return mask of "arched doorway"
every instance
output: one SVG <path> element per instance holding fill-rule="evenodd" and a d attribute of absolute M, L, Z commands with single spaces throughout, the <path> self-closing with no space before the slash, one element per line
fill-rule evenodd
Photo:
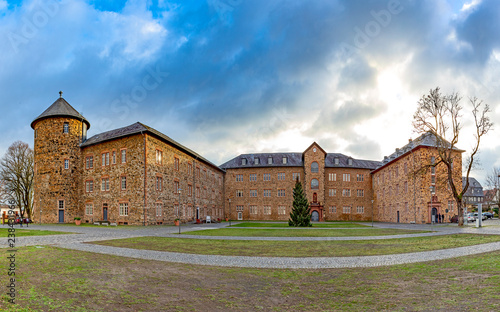
<path fill-rule="evenodd" d="M 431 221 L 432 223 L 436 223 L 437 221 L 437 210 L 436 208 L 432 208 L 431 213 Z"/>
<path fill-rule="evenodd" d="M 312 211 L 311 216 L 311 221 L 316 222 L 320 221 L 319 220 L 319 213 L 316 211 Z"/>

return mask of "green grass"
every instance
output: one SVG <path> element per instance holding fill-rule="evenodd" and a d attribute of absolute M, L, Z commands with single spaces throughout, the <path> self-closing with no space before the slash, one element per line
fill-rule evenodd
<path fill-rule="evenodd" d="M 452 235 L 380 240 L 343 241 L 257 241 L 189 239 L 156 237 L 141 237 L 92 242 L 94 244 L 109 246 L 151 250 L 197 254 L 239 256 L 293 257 L 318 257 L 365 256 L 417 252 L 476 245 L 486 243 L 500 241 L 500 236 L 490 235 L 460 234 Z"/>
<path fill-rule="evenodd" d="M 312 228 L 360 228 L 367 227 L 368 225 L 352 223 L 313 223 Z M 230 227 L 268 227 L 289 228 L 293 228 L 286 223 L 278 223 L 248 222 L 242 222 L 244 223 L 235 224 Z"/>
<path fill-rule="evenodd" d="M 75 233 L 65 232 L 54 231 L 42 230 L 29 230 L 31 229 L 25 227 L 21 228 L 18 227 L 20 226 L 16 226 L 15 229 L 15 233 L 16 237 L 29 236 L 35 236 L 52 235 L 69 234 L 73 234 Z M 0 237 L 5 237 L 9 234 L 8 229 L 9 228 L 0 228 Z"/>
<path fill-rule="evenodd" d="M 479 255 L 414 264 L 368 268 L 306 270 L 234 268 L 203 266 L 134 259 L 50 247 L 42 248 L 24 247 L 19 249 L 16 256 L 20 264 L 16 273 L 17 305 L 7 304 L 5 295 L 1 296 L 0 310 L 20 312 L 35 311 L 79 312 L 88 311 L 229 311 L 472 311 L 500 311 L 500 251 Z M 0 271 L 6 272 L 8 261 L 0 261 Z"/>
<path fill-rule="evenodd" d="M 405 234 L 426 233 L 430 231 L 405 230 L 393 229 L 365 228 L 339 229 L 327 229 L 297 228 L 291 227 L 276 229 L 257 229 L 235 228 L 228 228 L 205 230 L 184 232 L 183 234 L 196 235 L 219 236 L 231 236 L 254 237 L 338 237 L 361 236 L 371 236 L 390 235 Z"/>

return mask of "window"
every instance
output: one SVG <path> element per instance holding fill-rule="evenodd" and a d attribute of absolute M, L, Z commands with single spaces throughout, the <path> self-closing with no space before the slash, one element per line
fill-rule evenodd
<path fill-rule="evenodd" d="M 343 174 L 343 181 L 346 182 L 350 182 L 350 174 Z"/>
<path fill-rule="evenodd" d="M 311 172 L 314 173 L 318 173 L 319 171 L 319 166 L 317 162 L 312 162 L 311 167 Z"/>
<path fill-rule="evenodd" d="M 254 158 L 254 164 L 257 165 L 260 163 L 260 159 L 258 158 Z"/>
<path fill-rule="evenodd" d="M 282 163 L 285 164 L 287 164 L 287 157 L 283 157 L 282 159 Z"/>
<path fill-rule="evenodd" d="M 342 196 L 345 197 L 349 197 L 351 196 L 350 191 L 350 189 L 343 189 L 343 193 Z"/>
<path fill-rule="evenodd" d="M 161 203 L 156 203 L 156 215 L 157 217 L 161 217 L 162 215 L 162 208 L 163 204 Z"/>
<path fill-rule="evenodd" d="M 408 183 L 406 180 L 404 183 L 404 192 L 407 193 L 408 191 Z"/>
<path fill-rule="evenodd" d="M 60 209 L 64 209 L 64 200 L 59 200 L 58 203 L 58 208 Z"/>
<path fill-rule="evenodd" d="M 196 174 L 197 178 L 200 178 L 201 176 L 201 172 L 199 167 L 196 167 Z"/>
<path fill-rule="evenodd" d="M 250 174 L 249 177 L 249 181 L 257 181 L 257 174 Z"/>
<path fill-rule="evenodd" d="M 285 189 L 278 189 L 277 196 L 280 197 L 285 197 Z"/>
<path fill-rule="evenodd" d="M 116 164 L 116 151 L 113 151 L 112 154 L 112 164 Z"/>
<path fill-rule="evenodd" d="M 243 191 L 241 190 L 237 190 L 236 193 L 236 197 L 243 197 Z"/>
<path fill-rule="evenodd" d="M 343 209 L 343 213 L 346 214 L 350 214 L 351 212 L 351 207 L 349 206 L 344 206 Z"/>
<path fill-rule="evenodd" d="M 356 178 L 357 180 L 357 182 L 363 182 L 364 180 L 364 174 L 357 174 Z"/>
<path fill-rule="evenodd" d="M 121 179 L 121 188 L 122 190 L 126 190 L 127 185 L 127 181 L 126 176 L 122 176 Z"/>
<path fill-rule="evenodd" d="M 284 206 L 278 206 L 278 215 L 285 215 L 286 213 L 286 207 Z"/>
<path fill-rule="evenodd" d="M 300 180 L 300 173 L 293 173 L 293 181 L 295 181 Z"/>
<path fill-rule="evenodd" d="M 263 181 L 270 181 L 271 179 L 271 174 L 267 173 L 264 173 L 263 176 Z"/>
<path fill-rule="evenodd" d="M 435 163 L 435 158 L 433 155 L 431 158 L 431 164 L 434 165 Z"/>
<path fill-rule="evenodd" d="M 453 210 L 454 202 L 455 201 L 451 200 L 449 201 L 448 202 L 448 209 L 451 213 Z"/>
<path fill-rule="evenodd" d="M 334 173 L 329 173 L 329 181 L 336 181 L 336 174 Z"/>
<path fill-rule="evenodd" d="M 180 171 L 179 170 L 179 160 L 178 158 L 174 158 L 174 170 Z"/>
<path fill-rule="evenodd" d="M 311 189 L 319 189 L 319 183 L 317 179 L 312 179 L 311 182 Z"/>
<path fill-rule="evenodd" d="M 87 215 L 93 215 L 93 205 L 92 203 L 88 203 L 86 204 L 85 213 Z"/>
<path fill-rule="evenodd" d="M 250 197 L 257 197 L 257 190 L 250 190 Z"/>
<path fill-rule="evenodd" d="M 404 163 L 404 174 L 406 175 L 408 172 L 408 168 L 407 163 Z"/>
<path fill-rule="evenodd" d="M 121 163 L 126 163 L 126 149 L 122 149 L 121 152 Z"/>
<path fill-rule="evenodd" d="M 263 209 L 263 214 L 266 215 L 271 215 L 271 207 L 269 206 L 264 206 Z"/>
<path fill-rule="evenodd" d="M 241 174 L 237 174 L 236 177 L 236 182 L 242 182 L 243 180 L 243 175 Z"/>
<path fill-rule="evenodd" d="M 278 181 L 284 181 L 285 179 L 285 173 L 279 173 L 277 174 L 278 178 Z"/>
<path fill-rule="evenodd" d="M 128 203 L 120 203 L 119 206 L 119 212 L 120 216 L 128 216 Z"/>
<path fill-rule="evenodd" d="M 196 187 L 196 198 L 200 198 L 200 194 L 201 196 L 200 191 L 200 187 Z"/>
<path fill-rule="evenodd" d="M 173 190 L 175 194 L 179 194 L 180 190 L 181 192 L 180 188 L 180 184 L 179 181 L 174 181 L 174 190 Z"/>
<path fill-rule="evenodd" d="M 109 152 L 105 153 L 103 153 L 102 156 L 102 166 L 108 166 L 109 164 Z"/>
<path fill-rule="evenodd" d="M 236 207 L 236 211 L 244 211 L 244 206 L 240 205 L 237 205 Z"/>
<path fill-rule="evenodd" d="M 348 161 L 348 165 L 351 166 L 353 165 L 353 159 L 349 158 Z"/>
<path fill-rule="evenodd" d="M 364 190 L 362 189 L 358 189 L 357 192 L 357 197 L 364 197 Z"/>
<path fill-rule="evenodd" d="M 268 158 L 268 164 L 272 164 L 273 163 L 273 159 L 270 155 Z"/>
<path fill-rule="evenodd" d="M 188 175 L 191 175 L 192 173 L 192 165 L 190 162 L 188 165 Z"/>
<path fill-rule="evenodd" d="M 86 192 L 93 192 L 93 181 L 91 180 L 87 181 L 86 182 Z"/>
<path fill-rule="evenodd" d="M 268 189 L 263 191 L 263 196 L 266 197 L 271 197 L 271 190 Z"/>
<path fill-rule="evenodd" d="M 337 212 L 336 206 L 330 206 L 329 208 L 329 212 L 332 213 L 332 214 Z"/>
<path fill-rule="evenodd" d="M 68 122 L 64 122 L 63 127 L 63 133 L 69 133 L 69 124 Z"/>
<path fill-rule="evenodd" d="M 247 163 L 247 159 L 243 158 L 242 160 L 241 158 L 241 165 L 246 165 Z"/>
<path fill-rule="evenodd" d="M 156 189 L 157 191 L 161 191 L 162 189 L 162 179 L 163 181 L 162 177 L 157 176 L 156 179 Z"/>
<path fill-rule="evenodd" d="M 249 210 L 250 214 L 257 214 L 257 206 L 252 205 L 254 206 L 249 206 Z"/>
<path fill-rule="evenodd" d="M 64 169 L 69 169 L 69 159 L 65 159 L 64 162 Z"/>
<path fill-rule="evenodd" d="M 156 150 L 156 163 L 161 165 L 162 163 L 162 151 L 160 150 Z"/>
<path fill-rule="evenodd" d="M 356 211 L 358 214 L 363 214 L 364 212 L 364 206 L 357 206 Z"/>
<path fill-rule="evenodd" d="M 108 178 L 102 178 L 101 191 L 109 191 L 110 189 L 110 179 Z"/>
<path fill-rule="evenodd" d="M 336 196 L 336 189 L 329 189 L 329 196 L 332 197 Z"/>
<path fill-rule="evenodd" d="M 192 185 L 188 185 L 188 196 L 192 196 Z"/>
<path fill-rule="evenodd" d="M 337 157 L 335 157 L 334 162 L 335 165 L 339 165 L 339 158 Z"/>
<path fill-rule="evenodd" d="M 395 176 L 398 177 L 399 175 L 399 167 L 396 167 L 395 170 Z"/>
<path fill-rule="evenodd" d="M 93 156 L 87 156 L 86 159 L 86 169 L 92 169 L 93 167 Z"/>

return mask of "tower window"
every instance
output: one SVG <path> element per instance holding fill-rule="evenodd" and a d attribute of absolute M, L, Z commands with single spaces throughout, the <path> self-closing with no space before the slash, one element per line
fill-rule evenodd
<path fill-rule="evenodd" d="M 69 124 L 68 122 L 64 122 L 63 127 L 63 133 L 69 133 Z"/>
<path fill-rule="evenodd" d="M 65 159 L 64 162 L 64 169 L 69 169 L 69 159 Z"/>
<path fill-rule="evenodd" d="M 311 165 L 311 171 L 312 173 L 316 173 L 319 172 L 319 166 L 317 162 L 313 162 Z"/>
<path fill-rule="evenodd" d="M 319 189 L 319 181 L 316 179 L 312 179 L 311 182 L 311 189 Z"/>

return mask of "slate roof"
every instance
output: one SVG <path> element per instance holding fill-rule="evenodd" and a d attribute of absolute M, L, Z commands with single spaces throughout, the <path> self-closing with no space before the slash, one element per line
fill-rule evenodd
<path fill-rule="evenodd" d="M 199 160 L 204 162 L 209 165 L 218 169 L 221 170 L 219 167 L 211 162 L 192 150 L 186 147 L 160 132 L 155 129 L 143 124 L 139 122 L 134 123 L 134 124 L 124 127 L 109 131 L 94 135 L 88 139 L 80 145 L 82 148 L 85 147 L 116 139 L 138 134 L 147 133 L 154 136 L 170 145 Z"/>
<path fill-rule="evenodd" d="M 35 123 L 43 119 L 51 117 L 72 117 L 81 120 L 86 123 L 88 130 L 90 127 L 90 123 L 75 109 L 67 102 L 64 98 L 60 97 L 40 115 L 32 121 L 31 126 L 34 130 Z"/>
<path fill-rule="evenodd" d="M 377 169 L 381 168 L 396 159 L 416 148 L 420 146 L 433 147 L 437 147 L 436 138 L 431 132 L 426 132 L 417 138 L 411 141 L 407 144 L 401 148 L 397 148 L 394 153 L 393 153 L 388 156 L 384 157 L 384 160 L 382 161 Z M 465 152 L 455 147 L 453 149 L 459 152 Z M 450 143 L 445 140 L 445 144 L 449 147 Z"/>
<path fill-rule="evenodd" d="M 242 154 L 219 166 L 223 169 L 248 168 L 277 167 L 304 167 L 303 158 L 303 153 L 255 153 L 253 154 Z M 347 164 L 350 157 L 339 153 L 327 153 L 325 160 L 325 167 L 353 168 L 374 169 L 381 163 L 377 161 L 361 160 L 352 158 L 352 165 Z M 247 165 L 242 165 L 242 159 L 247 159 Z M 287 157 L 287 163 L 283 165 L 283 157 Z M 255 164 L 254 159 L 259 157 L 259 164 Z M 335 158 L 339 158 L 339 164 L 335 165 Z M 273 160 L 271 164 L 267 163 L 270 156 Z"/>
<path fill-rule="evenodd" d="M 473 177 L 469 177 L 469 186 L 464 196 L 484 197 L 483 188 L 479 182 L 474 178 Z M 466 181 L 466 177 L 462 177 L 462 186 L 465 187 Z"/>

